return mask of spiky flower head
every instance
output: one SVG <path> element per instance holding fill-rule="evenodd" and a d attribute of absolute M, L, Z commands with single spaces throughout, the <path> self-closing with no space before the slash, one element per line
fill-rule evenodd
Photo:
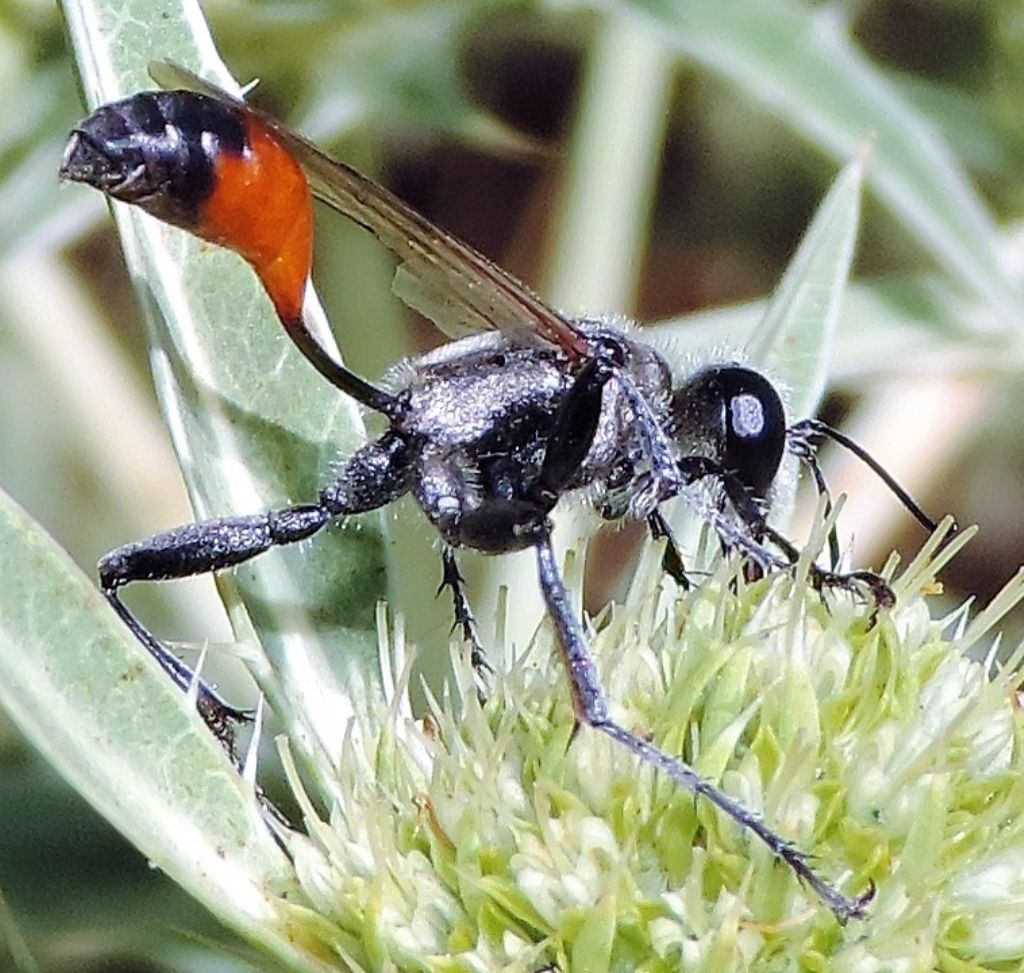
<path fill-rule="evenodd" d="M 433 701 L 427 719 L 412 719 L 399 677 L 380 733 L 354 731 L 333 765 L 317 769 L 332 795 L 327 816 L 314 809 L 282 744 L 308 832 L 287 836 L 304 902 L 282 901 L 283 919 L 341 967 L 370 971 L 535 971 L 552 964 L 565 973 L 699 970 L 969 970 L 1015 968 L 1024 956 L 1024 780 L 1013 667 L 970 656 L 991 627 L 1024 593 L 1020 577 L 972 622 L 965 608 L 938 622 L 929 616 L 928 594 L 949 547 L 935 560 L 936 540 L 896 579 L 897 607 L 880 614 L 842 594 L 825 600 L 802 580 L 779 575 L 748 585 L 729 562 L 697 589 L 684 594 L 659 579 L 651 557 L 629 599 L 594 622 L 593 650 L 618 720 L 683 758 L 812 855 L 816 868 L 851 894 L 878 887 L 867 918 L 843 927 L 756 838 L 585 726 L 575 733 L 568 688 L 545 629 L 481 702 L 467 663 L 460 665 L 461 691 Z"/>

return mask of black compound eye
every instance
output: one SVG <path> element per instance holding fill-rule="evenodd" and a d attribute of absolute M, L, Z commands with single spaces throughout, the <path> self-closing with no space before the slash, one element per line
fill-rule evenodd
<path fill-rule="evenodd" d="M 721 397 L 725 439 L 722 460 L 724 467 L 734 473 L 755 497 L 766 498 L 779 467 L 785 444 L 786 429 L 784 409 L 778 393 L 767 378 L 752 370 L 735 364 L 712 369 L 712 384 Z"/>

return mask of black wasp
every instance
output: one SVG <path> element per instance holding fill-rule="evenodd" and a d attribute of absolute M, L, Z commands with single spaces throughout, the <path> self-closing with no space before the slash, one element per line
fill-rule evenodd
<path fill-rule="evenodd" d="M 193 674 L 139 623 L 118 598 L 121 587 L 133 581 L 180 578 L 234 567 L 274 546 L 305 540 L 336 518 L 377 509 L 410 492 L 443 539 L 443 577 L 454 593 L 457 618 L 484 664 L 454 553 L 462 547 L 497 554 L 531 548 L 580 723 L 607 735 L 685 788 L 704 797 L 758 837 L 823 899 L 840 921 L 863 915 L 871 893 L 849 899 L 816 875 L 803 854 L 759 819 L 681 761 L 611 719 L 579 619 L 575 616 L 553 552 L 549 516 L 565 494 L 584 489 L 603 518 L 640 520 L 667 543 L 666 566 L 681 578 L 682 563 L 659 505 L 682 494 L 692 498 L 728 549 L 738 549 L 758 571 L 792 570 L 798 553 L 764 519 L 771 488 L 786 447 L 807 460 L 820 483 L 810 441 L 832 431 L 811 419 L 788 427 L 779 393 L 763 375 L 738 363 L 714 363 L 677 382 L 662 356 L 634 334 L 596 321 L 570 319 L 549 308 L 513 277 L 418 214 L 385 190 L 267 116 L 176 67 L 158 66 L 181 90 L 144 92 L 100 108 L 73 131 L 60 171 L 64 178 L 85 183 L 243 255 L 257 270 L 291 339 L 329 382 L 387 420 L 387 432 L 357 451 L 315 501 L 266 512 L 187 525 L 113 551 L 99 562 L 101 588 L 114 609 L 178 684 L 188 688 Z M 326 354 L 304 323 L 302 305 L 312 260 L 312 194 L 372 233 L 401 259 L 406 285 L 415 280 L 417 309 L 427 310 L 456 341 L 404 364 L 391 388 L 375 387 Z M 866 571 L 843 574 L 812 568 L 814 585 L 864 591 L 882 608 L 894 599 L 884 580 Z M 202 685 L 197 699 L 204 718 L 230 751 L 239 713 Z M 885 477 L 926 527 L 933 524 Z M 704 483 L 719 485 L 712 502 Z"/>

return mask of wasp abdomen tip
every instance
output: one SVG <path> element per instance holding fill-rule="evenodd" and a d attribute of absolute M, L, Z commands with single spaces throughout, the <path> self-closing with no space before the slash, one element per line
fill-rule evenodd
<path fill-rule="evenodd" d="M 99 108 L 71 133 L 60 169 L 61 178 L 93 186 L 113 198 L 136 205 L 160 219 L 239 253 L 256 268 L 280 315 L 291 319 L 300 315 L 312 259 L 312 202 L 300 165 L 278 141 L 273 130 L 241 106 L 190 90 L 143 92 Z"/>

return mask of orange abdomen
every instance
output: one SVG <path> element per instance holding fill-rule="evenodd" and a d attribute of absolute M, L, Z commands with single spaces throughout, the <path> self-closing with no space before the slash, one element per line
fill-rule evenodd
<path fill-rule="evenodd" d="M 254 118 L 245 118 L 246 144 L 241 154 L 223 150 L 216 155 L 212 191 L 200 207 L 194 232 L 206 239 L 235 250 L 252 265 L 260 277 L 282 320 L 292 322 L 301 316 L 304 294 L 311 270 L 313 245 L 312 199 L 306 179 L 299 165 L 275 138 L 271 130 Z"/>

